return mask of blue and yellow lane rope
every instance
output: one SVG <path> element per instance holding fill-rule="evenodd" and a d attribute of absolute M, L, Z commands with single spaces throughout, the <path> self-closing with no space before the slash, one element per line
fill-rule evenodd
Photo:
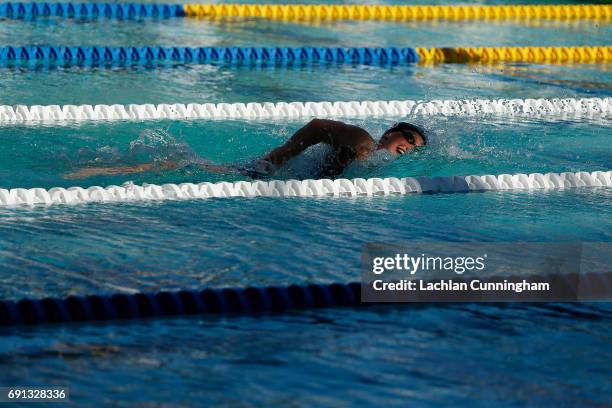
<path fill-rule="evenodd" d="M 167 47 L 95 47 L 45 46 L 0 46 L 0 66 L 28 66 L 35 65 L 100 67 L 119 65 L 140 65 L 144 66 L 168 64 L 214 64 L 219 63 L 242 64 L 293 64 L 318 63 L 385 65 L 447 63 L 489 64 L 503 62 L 515 62 L 557 64 L 580 63 L 606 63 L 612 61 L 612 46 L 532 47 L 482 47 L 470 48 L 466 47 L 446 48 L 401 48 L 393 47 L 379 48 L 301 47 Z"/>
<path fill-rule="evenodd" d="M 612 4 L 554 5 L 326 5 L 304 4 L 289 5 L 285 4 L 188 4 L 86 3 L 20 2 L 0 2 L 0 17 L 8 18 L 27 19 L 39 16 L 47 16 L 71 18 L 106 18 L 129 19 L 152 18 L 196 17 L 205 18 L 242 17 L 281 20 L 368 20 L 391 21 L 447 20 L 465 21 L 470 20 L 533 20 L 537 19 L 556 20 L 612 20 Z"/>

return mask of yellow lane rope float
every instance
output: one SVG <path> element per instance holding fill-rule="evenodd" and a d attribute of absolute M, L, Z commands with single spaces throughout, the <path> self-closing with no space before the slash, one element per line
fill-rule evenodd
<path fill-rule="evenodd" d="M 612 61 L 612 46 L 577 46 L 575 47 L 477 47 L 437 48 L 416 48 L 419 58 L 419 63 L 479 63 L 483 64 L 501 62 L 556 63 L 560 64 L 569 63 L 602 63 Z"/>
<path fill-rule="evenodd" d="M 278 20 L 370 20 L 393 21 L 446 20 L 527 20 L 536 19 L 559 20 L 575 20 L 584 19 L 607 20 L 612 19 L 612 5 L 597 5 L 593 4 L 577 5 L 443 5 L 325 5 L 303 4 L 293 5 L 271 4 L 184 4 L 185 16 L 198 17 L 255 17 Z"/>

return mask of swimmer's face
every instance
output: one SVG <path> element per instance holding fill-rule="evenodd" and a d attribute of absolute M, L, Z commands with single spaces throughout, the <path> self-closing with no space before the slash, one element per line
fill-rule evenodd
<path fill-rule="evenodd" d="M 385 149 L 394 155 L 402 155 L 412 151 L 417 147 L 426 145 L 422 137 L 418 132 L 410 131 L 397 131 L 395 132 L 387 133 L 382 136 L 378 144 L 378 149 Z"/>

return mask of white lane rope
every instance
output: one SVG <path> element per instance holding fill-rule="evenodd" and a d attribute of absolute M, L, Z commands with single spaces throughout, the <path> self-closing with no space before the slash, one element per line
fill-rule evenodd
<path fill-rule="evenodd" d="M 147 120 L 162 119 L 180 120 L 185 119 L 295 119 L 316 117 L 325 118 L 350 117 L 400 117 L 430 115 L 462 116 L 489 115 L 545 117 L 552 116 L 605 116 L 612 112 L 612 98 L 555 98 L 551 99 L 480 99 L 416 101 L 412 100 L 392 101 L 306 102 L 250 103 L 189 104 L 71 105 L 35 105 L 31 106 L 19 105 L 14 106 L 0 105 L 0 124 L 9 124 L 72 121 Z"/>
<path fill-rule="evenodd" d="M 118 202 L 168 200 L 181 200 L 236 197 L 345 197 L 402 195 L 416 193 L 447 193 L 496 190 L 558 189 L 584 187 L 612 187 L 612 171 L 596 171 L 594 172 L 578 172 L 487 175 L 477 176 L 422 177 L 354 179 L 287 180 L 259 181 L 250 182 L 246 181 L 210 183 L 206 182 L 197 184 L 190 183 L 157 185 L 145 184 L 141 186 L 128 183 L 121 186 L 114 185 L 106 187 L 95 186 L 87 188 L 78 187 L 45 189 L 41 188 L 23 189 L 25 188 L 0 189 L 0 206 L 75 204 L 98 202 Z"/>

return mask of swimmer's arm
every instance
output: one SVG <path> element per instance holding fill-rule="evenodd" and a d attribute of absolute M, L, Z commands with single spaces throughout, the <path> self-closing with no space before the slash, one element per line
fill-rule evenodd
<path fill-rule="evenodd" d="M 266 155 L 263 159 L 277 166 L 280 166 L 292 158 L 298 155 L 310 146 L 320 143 L 322 130 L 322 120 L 314 119 L 300 129 L 286 142 L 282 145 L 276 148 Z"/>
<path fill-rule="evenodd" d="M 111 167 L 89 167 L 85 168 L 72 172 L 64 174 L 63 177 L 65 179 L 81 179 L 95 176 L 106 175 L 129 174 L 144 172 L 150 170 L 153 166 L 150 164 L 142 164 L 140 165 L 131 166 Z"/>
<path fill-rule="evenodd" d="M 149 171 L 154 167 L 153 164 L 146 163 L 132 166 L 104 167 L 89 167 L 78 170 L 74 172 L 64 174 L 63 179 L 80 179 L 97 176 L 106 175 L 115 175 L 134 174 Z M 174 169 L 178 167 L 178 164 L 173 162 L 165 162 L 156 167 L 158 168 L 167 169 Z"/>
<path fill-rule="evenodd" d="M 297 131 L 286 143 L 270 152 L 263 159 L 277 166 L 281 165 L 302 152 L 309 147 L 319 143 L 324 143 L 336 148 L 340 146 L 346 146 L 351 147 L 355 150 L 361 149 L 365 141 L 373 143 L 373 139 L 364 129 L 337 121 L 322 119 L 313 119 L 306 125 Z"/>

